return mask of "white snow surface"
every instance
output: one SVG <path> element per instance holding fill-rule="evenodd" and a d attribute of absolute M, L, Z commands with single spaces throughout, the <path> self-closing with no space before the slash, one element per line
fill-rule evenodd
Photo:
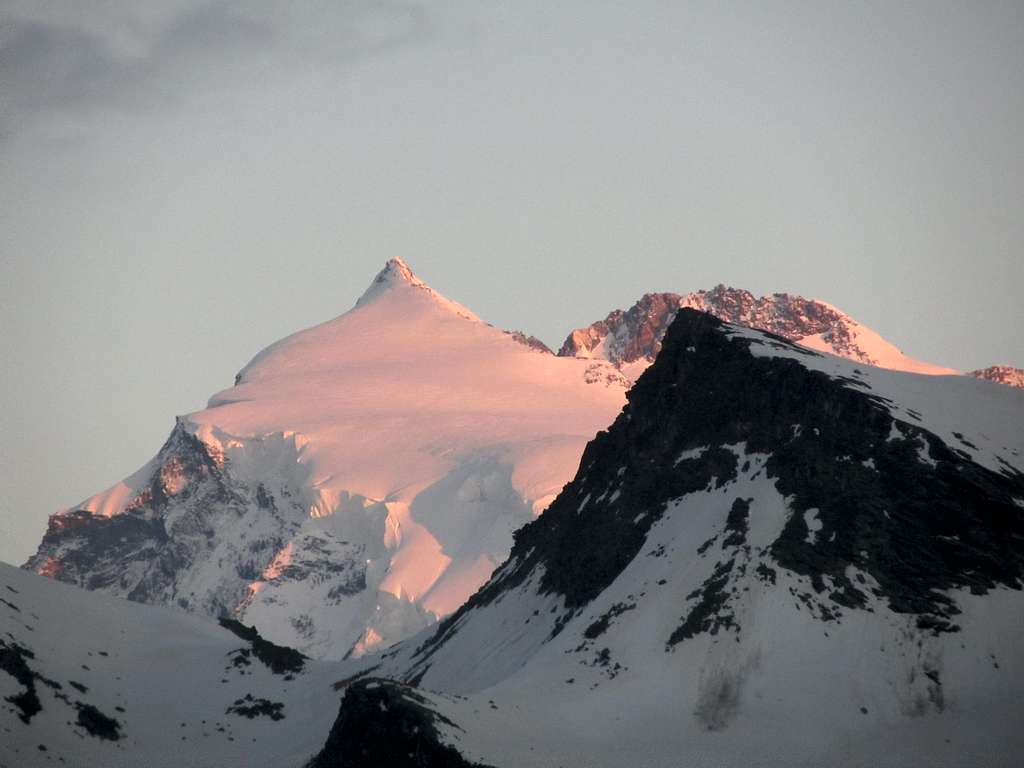
<path fill-rule="evenodd" d="M 286 679 L 252 657 L 250 665 L 234 666 L 231 654 L 249 643 L 208 620 L 160 607 L 142 605 L 67 585 L 0 563 L 0 640 L 27 648 L 35 656 L 26 661 L 33 671 L 62 686 L 58 690 L 37 679 L 35 687 L 42 709 L 26 723 L 18 719 L 16 709 L 4 701 L 0 710 L 0 764 L 6 768 L 63 765 L 79 768 L 211 768 L 253 768 L 287 766 L 298 768 L 322 747 L 337 713 L 341 694 L 331 686 L 362 663 L 306 661 L 304 670 Z M 91 736 L 77 724 L 76 703 L 89 704 L 120 723 L 120 739 L 113 741 Z M 261 715 L 251 719 L 225 710 L 246 695 L 283 705 L 280 720 Z M 0 671 L 0 698 L 18 694 L 23 690 L 11 676 Z"/>
<path fill-rule="evenodd" d="M 260 352 L 240 373 L 236 385 L 211 397 L 207 409 L 181 417 L 182 426 L 225 460 L 226 471 L 236 480 L 250 477 L 253 485 L 272 477 L 305 512 L 297 534 L 287 541 L 237 609 L 238 617 L 257 626 L 266 638 L 323 658 L 338 658 L 402 639 L 458 607 L 508 554 L 513 531 L 542 511 L 574 473 L 584 446 L 623 407 L 626 382 L 610 364 L 559 357 L 532 349 L 422 283 L 400 259 L 391 260 L 349 313 L 288 337 Z M 120 484 L 73 507 L 109 516 L 123 512 L 155 471 L 152 462 Z M 365 563 L 365 591 L 339 595 L 315 575 L 318 565 L 330 562 Z M 212 590 L 220 574 L 215 564 L 197 568 L 190 585 L 197 595 Z M 269 468 L 266 445 L 279 446 Z"/>

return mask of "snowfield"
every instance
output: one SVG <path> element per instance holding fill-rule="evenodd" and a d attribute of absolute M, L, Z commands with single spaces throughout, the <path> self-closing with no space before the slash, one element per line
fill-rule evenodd
<path fill-rule="evenodd" d="M 0 563 L 0 765 L 9 768 L 62 765 L 78 768 L 126 768 L 179 766 L 183 768 L 301 766 L 318 750 L 337 712 L 339 695 L 331 686 L 338 665 L 306 659 L 300 671 L 277 673 L 249 652 L 249 643 L 209 620 L 81 590 Z M 40 709 L 27 715 L 10 699 L 24 696 L 29 687 L 14 676 L 20 657 Z"/>

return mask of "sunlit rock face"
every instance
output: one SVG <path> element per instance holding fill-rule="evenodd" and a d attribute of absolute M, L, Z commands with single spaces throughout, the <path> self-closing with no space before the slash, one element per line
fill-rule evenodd
<path fill-rule="evenodd" d="M 238 375 L 234 386 L 211 397 L 208 409 L 181 417 L 159 455 L 125 481 L 51 518 L 48 532 L 27 567 L 44 575 L 143 602 L 172 606 L 210 616 L 231 615 L 255 625 L 266 638 L 317 657 L 338 658 L 394 643 L 454 610 L 486 580 L 512 547 L 512 532 L 534 518 L 572 476 L 585 443 L 622 409 L 627 381 L 611 363 L 557 357 L 533 338 L 496 329 L 423 283 L 397 258 L 387 264 L 349 313 L 282 340 L 259 353 Z"/>
<path fill-rule="evenodd" d="M 609 360 L 633 380 L 657 357 L 665 331 L 680 308 L 693 308 L 734 324 L 766 330 L 807 347 L 837 355 L 862 363 L 898 370 L 937 375 L 957 374 L 955 370 L 922 362 L 909 357 L 878 334 L 827 303 L 784 293 L 756 297 L 748 291 L 719 285 L 711 290 L 686 294 L 662 293 L 646 294 L 628 310 L 615 310 L 604 319 L 570 334 L 559 351 L 558 355 Z"/>
<path fill-rule="evenodd" d="M 1010 366 L 1000 365 L 995 365 L 989 367 L 969 372 L 968 375 L 981 379 L 991 381 L 1008 386 L 1019 388 L 1024 388 L 1024 370 Z"/>

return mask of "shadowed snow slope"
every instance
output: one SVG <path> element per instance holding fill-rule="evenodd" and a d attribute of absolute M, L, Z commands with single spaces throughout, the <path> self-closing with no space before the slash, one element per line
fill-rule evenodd
<path fill-rule="evenodd" d="M 964 377 L 935 377 L 881 370 L 798 347 L 777 336 L 724 323 L 708 315 L 682 308 L 668 331 L 661 353 L 628 394 L 629 403 L 613 425 L 587 446 L 577 475 L 540 518 L 518 531 L 511 557 L 460 610 L 433 629 L 388 651 L 374 673 L 417 687 L 434 724 L 465 759 L 498 766 L 830 766 L 942 766 L 949 768 L 1017 766 L 1024 746 L 1024 656 L 1019 641 L 1024 619 L 1024 392 Z M 356 682 L 355 703 L 367 698 L 361 687 L 383 683 Z"/>
<path fill-rule="evenodd" d="M 249 640 L 206 619 L 84 591 L 0 563 L 0 766 L 15 768 L 62 765 L 77 768 L 253 768 L 303 765 L 325 741 L 340 698 L 330 683 L 359 662 L 321 662 L 302 658 L 296 652 Z"/>
<path fill-rule="evenodd" d="M 545 507 L 575 471 L 583 447 L 624 405 L 625 380 L 609 363 L 555 357 L 526 339 L 494 328 L 421 282 L 401 260 L 391 260 L 349 313 L 282 340 L 262 351 L 239 373 L 235 386 L 212 397 L 208 409 L 182 417 L 157 457 L 129 479 L 53 518 L 42 544 L 27 566 L 39 573 L 143 602 L 178 606 L 207 615 L 236 614 L 274 640 L 319 657 L 336 658 L 402 639 L 458 607 L 509 553 L 513 532 Z"/>

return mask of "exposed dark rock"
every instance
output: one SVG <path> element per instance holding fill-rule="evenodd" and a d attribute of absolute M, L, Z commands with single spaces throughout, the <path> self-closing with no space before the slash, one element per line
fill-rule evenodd
<path fill-rule="evenodd" d="M 285 718 L 283 712 L 284 704 L 280 702 L 273 702 L 264 698 L 255 698 L 249 693 L 243 698 L 237 699 L 226 709 L 226 714 L 236 714 L 251 719 L 258 717 L 268 717 L 275 722 Z"/>
<path fill-rule="evenodd" d="M 554 354 L 550 348 L 543 342 L 532 335 L 528 336 L 519 331 L 506 331 L 514 340 L 536 351 L 548 354 Z"/>
<path fill-rule="evenodd" d="M 777 575 L 775 569 L 768 566 L 763 563 L 759 563 L 754 571 L 762 581 L 774 585 L 776 582 Z"/>
<path fill-rule="evenodd" d="M 699 598 L 683 622 L 671 635 L 668 640 L 668 646 L 672 646 L 699 633 L 706 632 L 714 636 L 722 629 L 737 629 L 734 616 L 726 608 L 728 595 L 726 589 L 735 562 L 731 560 L 727 562 L 718 564 L 712 573 L 699 589 L 692 593 L 688 598 Z"/>
<path fill-rule="evenodd" d="M 605 632 L 609 626 L 612 619 L 627 611 L 635 609 L 635 604 L 616 603 L 604 614 L 587 627 L 583 634 L 586 639 L 595 639 Z"/>
<path fill-rule="evenodd" d="M 1024 575 L 1024 512 L 1013 500 L 1024 497 L 1024 475 L 1012 468 L 996 474 L 916 424 L 896 421 L 882 401 L 853 381 L 838 380 L 802 365 L 799 358 L 818 355 L 766 334 L 763 341 L 798 357 L 753 356 L 749 339 L 708 314 L 679 309 L 658 357 L 627 395 L 629 403 L 608 431 L 599 433 L 585 450 L 577 474 L 543 515 L 517 532 L 509 562 L 455 614 L 444 621 L 417 653 L 426 658 L 469 610 L 492 603 L 541 568 L 540 591 L 562 595 L 568 612 L 564 620 L 599 595 L 640 552 L 649 530 L 676 498 L 735 479 L 739 467 L 736 453 L 725 447 L 745 443 L 747 453 L 768 454 L 763 470 L 789 502 L 793 514 L 768 552 L 779 567 L 809 578 L 818 598 L 846 608 L 866 607 L 866 585 L 847 576 L 850 567 L 877 580 L 877 593 L 894 612 L 918 614 L 918 623 L 935 631 L 955 631 L 951 618 L 959 611 L 948 592 L 959 587 L 981 594 L 999 585 L 1019 589 Z M 731 618 L 718 612 L 725 574 L 720 572 L 701 588 L 701 600 L 673 636 L 678 640 L 696 630 L 726 627 Z M 727 517 L 727 539 L 735 545 L 744 534 L 745 500 L 737 501 Z M 756 573 L 767 583 L 776 579 L 776 569 L 767 566 Z M 830 621 L 839 614 L 828 606 L 814 615 Z M 818 525 L 812 537 L 804 515 L 811 515 Z M 685 503 L 672 514 L 686 514 Z"/>
<path fill-rule="evenodd" d="M 750 500 L 737 498 L 730 509 L 727 517 L 725 529 L 729 534 L 723 542 L 723 546 L 739 546 L 744 543 L 748 529 L 748 523 L 750 504 Z"/>
<path fill-rule="evenodd" d="M 301 672 L 308 657 L 296 650 L 288 647 L 277 645 L 261 637 L 255 627 L 249 627 L 234 619 L 228 618 L 221 618 L 219 622 L 221 626 L 250 643 L 251 653 L 268 667 L 275 674 L 285 674 Z M 241 658 L 248 659 L 248 654 L 243 654 Z M 240 662 L 234 660 L 235 665 L 239 666 Z"/>
<path fill-rule="evenodd" d="M 74 704 L 78 711 L 77 724 L 82 727 L 92 736 L 105 740 L 118 741 L 121 737 L 120 731 L 121 723 L 115 719 L 104 714 L 93 705 L 80 703 Z"/>
<path fill-rule="evenodd" d="M 366 588 L 365 568 L 354 570 L 349 579 L 341 582 L 332 587 L 328 592 L 327 597 L 332 600 L 339 600 L 344 597 L 349 597 L 365 590 Z"/>
<path fill-rule="evenodd" d="M 19 693 L 6 697 L 5 700 L 13 704 L 18 710 L 18 717 L 25 723 L 29 723 L 33 716 L 42 710 L 41 704 L 36 691 L 36 680 L 38 676 L 28 665 L 27 660 L 35 658 L 33 652 L 25 647 L 15 642 L 8 643 L 0 639 L 0 670 L 11 676 L 24 689 Z"/>
<path fill-rule="evenodd" d="M 232 479 L 227 462 L 216 446 L 208 445 L 189 431 L 182 421 L 178 423 L 153 462 L 153 468 L 144 485 L 120 513 L 108 516 L 81 509 L 55 514 L 36 553 L 24 566 L 43 575 L 90 589 L 101 590 L 139 602 L 173 605 L 214 617 L 230 612 L 248 596 L 248 584 L 257 578 L 281 548 L 281 542 L 295 533 L 304 514 L 297 501 L 281 502 L 273 493 L 287 494 L 284 488 L 271 489 L 263 482 L 255 487 Z M 218 531 L 257 510 L 275 526 L 274 534 L 248 542 L 246 546 L 229 545 L 224 549 L 216 549 Z M 205 594 L 178 594 L 182 575 L 212 557 L 222 564 L 225 579 Z"/>
<path fill-rule="evenodd" d="M 441 723 L 455 729 L 455 724 L 432 709 L 427 699 L 411 687 L 378 678 L 368 678 L 353 683 L 347 687 L 340 709 L 323 749 L 306 768 L 486 768 L 463 758 L 455 748 L 443 742 L 437 728 Z"/>

